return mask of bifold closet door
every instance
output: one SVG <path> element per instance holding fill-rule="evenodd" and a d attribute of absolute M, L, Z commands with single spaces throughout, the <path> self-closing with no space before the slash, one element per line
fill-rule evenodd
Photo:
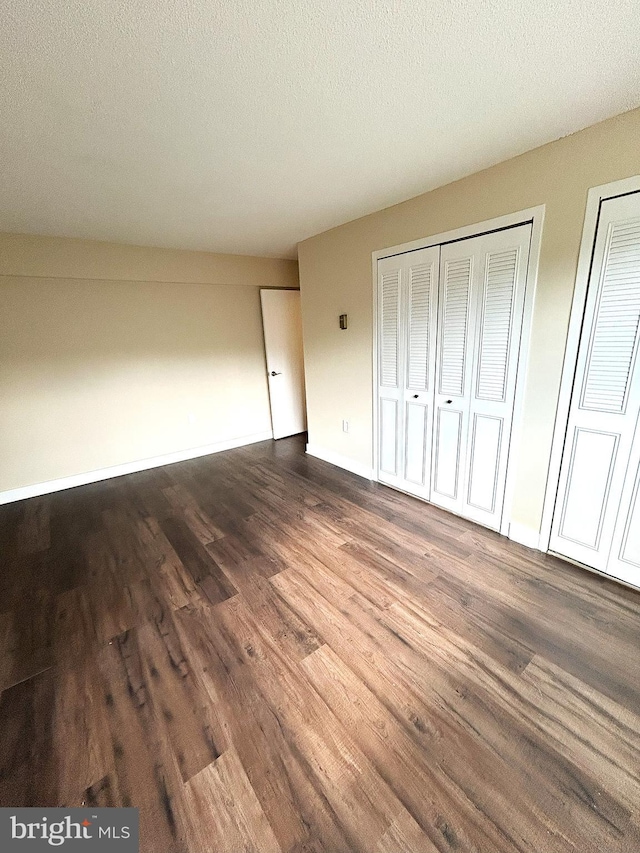
<path fill-rule="evenodd" d="M 524 304 L 531 224 L 514 227 L 441 246 L 436 384 L 435 391 L 431 501 L 443 507 L 494 529 L 499 529 L 502 517 Z"/>
<path fill-rule="evenodd" d="M 551 550 L 640 587 L 640 499 L 639 495 L 640 435 L 640 359 L 638 355 L 640 319 L 640 192 L 605 200 L 601 204 L 564 448 L 550 542 Z"/>
<path fill-rule="evenodd" d="M 429 499 L 435 355 L 437 287 L 439 248 L 434 247 L 383 259 L 378 262 L 378 427 L 379 457 L 378 474 L 380 481 L 424 498 Z"/>

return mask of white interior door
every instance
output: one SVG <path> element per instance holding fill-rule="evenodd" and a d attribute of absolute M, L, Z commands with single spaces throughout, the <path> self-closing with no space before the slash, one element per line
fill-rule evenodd
<path fill-rule="evenodd" d="M 379 481 L 427 499 L 430 493 L 430 474 L 437 309 L 438 246 L 383 259 L 378 262 L 378 407 Z"/>
<path fill-rule="evenodd" d="M 435 394 L 431 501 L 443 507 L 494 529 L 500 529 L 503 509 L 517 372 L 531 234 L 531 224 L 518 226 L 441 246 L 439 312 Z"/>
<path fill-rule="evenodd" d="M 638 356 L 640 313 L 640 192 L 602 201 L 600 210 L 572 396 L 550 541 L 550 549 L 599 570 L 640 586 L 640 500 L 639 496 L 640 430 L 638 423 L 640 408 L 640 360 Z"/>
<path fill-rule="evenodd" d="M 300 293 L 295 290 L 264 289 L 260 290 L 272 424 L 275 439 L 306 431 L 306 417 Z"/>

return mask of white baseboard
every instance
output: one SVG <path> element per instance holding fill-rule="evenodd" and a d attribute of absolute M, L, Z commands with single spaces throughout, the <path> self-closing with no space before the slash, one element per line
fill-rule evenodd
<path fill-rule="evenodd" d="M 517 522 L 511 522 L 509 526 L 509 539 L 530 548 L 541 550 L 547 550 L 540 547 L 540 535 L 539 531 Z"/>
<path fill-rule="evenodd" d="M 342 455 L 312 444 L 306 444 L 306 453 L 338 467 L 342 468 L 366 479 L 375 480 L 375 475 L 373 469 Z"/>
<path fill-rule="evenodd" d="M 0 492 L 0 505 L 5 504 L 70 488 L 170 464 L 272 439 L 274 434 L 270 430 L 263 432 L 223 441 L 136 461 L 49 481 Z"/>

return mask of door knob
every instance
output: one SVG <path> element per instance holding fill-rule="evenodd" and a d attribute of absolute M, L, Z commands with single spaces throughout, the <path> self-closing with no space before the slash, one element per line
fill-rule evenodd
<path fill-rule="evenodd" d="M 447 404 L 451 404 L 453 401 L 450 399 L 449 399 L 445 401 L 446 403 Z"/>
<path fill-rule="evenodd" d="M 418 394 L 414 394 L 413 397 L 414 399 L 418 399 L 419 395 Z"/>
<path fill-rule="evenodd" d="M 272 376 L 272 377 L 277 375 L 281 375 L 281 372 L 271 371 L 270 375 Z"/>

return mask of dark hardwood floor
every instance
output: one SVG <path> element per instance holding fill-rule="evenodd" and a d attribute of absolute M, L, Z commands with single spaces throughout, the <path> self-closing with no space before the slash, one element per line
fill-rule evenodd
<path fill-rule="evenodd" d="M 640 594 L 518 545 L 439 510 L 305 456 L 301 437 L 251 446 L 0 508 L 0 806 L 139 806 L 142 853 L 240 853 L 305 853 L 475 851 L 479 853 L 638 853 L 640 847 Z"/>

